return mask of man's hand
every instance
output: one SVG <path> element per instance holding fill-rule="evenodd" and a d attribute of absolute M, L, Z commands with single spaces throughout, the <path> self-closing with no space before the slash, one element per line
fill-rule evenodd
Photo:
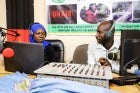
<path fill-rule="evenodd" d="M 103 66 L 111 66 L 111 65 L 107 59 L 102 57 L 100 58 L 99 58 L 98 62 Z"/>

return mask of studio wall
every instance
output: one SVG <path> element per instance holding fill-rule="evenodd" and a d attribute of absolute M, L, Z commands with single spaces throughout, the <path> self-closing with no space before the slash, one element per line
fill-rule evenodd
<path fill-rule="evenodd" d="M 65 59 L 64 57 L 65 62 L 70 62 L 72 59 L 74 51 L 77 46 L 81 44 L 88 44 L 91 40 L 95 40 L 95 36 L 93 35 L 61 35 L 47 34 L 49 35 L 45 38 L 48 39 L 58 39 L 62 40 L 63 44 L 64 42 L 65 50 Z M 43 24 L 43 25 L 47 27 L 47 20 L 46 16 L 47 16 L 46 4 L 46 0 L 34 0 L 34 20 L 35 22 L 39 22 Z M 0 21 L 0 26 L 7 28 L 6 27 L 6 11 L 5 0 L 0 0 L 0 11 L 4 11 L 0 13 L 2 13 L 2 16 L 0 17 L 1 23 Z M 115 36 L 115 38 L 119 39 L 120 36 L 118 35 L 119 36 Z"/>

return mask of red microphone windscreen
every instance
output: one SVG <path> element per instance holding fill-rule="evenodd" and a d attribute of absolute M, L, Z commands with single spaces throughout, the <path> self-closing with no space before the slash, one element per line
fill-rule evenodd
<path fill-rule="evenodd" d="M 2 52 L 3 56 L 7 58 L 11 58 L 14 54 L 14 50 L 11 48 L 5 48 Z"/>

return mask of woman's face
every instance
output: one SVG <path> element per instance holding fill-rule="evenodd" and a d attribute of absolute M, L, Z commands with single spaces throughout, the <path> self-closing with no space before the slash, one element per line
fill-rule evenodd
<path fill-rule="evenodd" d="M 34 34 L 34 38 L 37 43 L 42 43 L 45 39 L 46 35 L 45 31 L 41 30 L 43 29 L 38 29 Z"/>

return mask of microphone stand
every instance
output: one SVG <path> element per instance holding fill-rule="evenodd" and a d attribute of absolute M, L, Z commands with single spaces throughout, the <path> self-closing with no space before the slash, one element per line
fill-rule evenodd
<path fill-rule="evenodd" d="M 1 27 L 0 28 L 1 36 L 4 37 L 7 35 L 14 36 L 15 38 L 15 39 L 21 35 L 16 31 L 8 29 Z M 5 30 L 13 32 L 15 35 L 7 33 L 4 31 L 2 30 Z M 4 41 L 4 40 L 3 39 L 3 41 Z"/>
<path fill-rule="evenodd" d="M 13 34 L 14 32 L 16 37 L 20 36 L 19 32 L 18 34 L 17 31 L 12 30 L 0 27 L 0 29 L 1 29 L 13 32 Z M 9 35 L 11 35 L 10 33 Z M 8 33 L 7 32 L 7 34 L 8 34 Z"/>

